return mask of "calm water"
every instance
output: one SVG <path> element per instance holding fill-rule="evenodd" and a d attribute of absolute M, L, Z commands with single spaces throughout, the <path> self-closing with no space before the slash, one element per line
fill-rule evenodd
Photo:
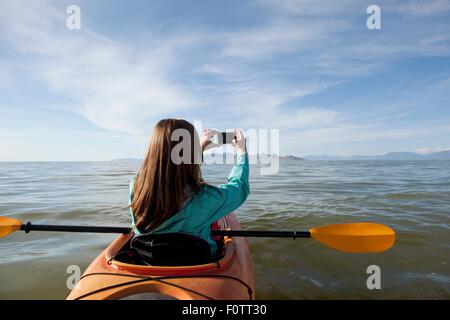
<path fill-rule="evenodd" d="M 251 184 L 252 192 L 246 203 L 237 212 L 244 229 L 259 230 L 304 230 L 314 226 L 332 223 L 371 221 L 388 224 L 398 232 L 397 245 L 392 249 L 382 254 L 350 254 L 333 251 L 309 239 L 249 239 L 254 262 L 258 298 L 265 299 L 383 299 L 450 299 L 450 161 L 384 161 L 326 162 L 285 160 L 281 164 L 280 174 L 273 176 L 260 176 L 258 167 L 252 166 Z M 0 214 L 40 223 L 106 225 L 129 225 L 130 221 L 127 208 L 128 182 L 139 166 L 136 161 L 86 163 L 0 163 Z M 19 232 L 0 240 L 0 298 L 64 299 L 66 292 L 67 265 L 79 265 L 83 270 L 114 237 L 109 235 L 52 233 L 35 232 L 28 234 Z M 380 266 L 382 274 L 382 290 L 371 291 L 366 288 L 367 267 L 373 264 Z M 218 184 L 226 179 L 230 166 L 205 166 L 203 175 L 211 183 Z"/>

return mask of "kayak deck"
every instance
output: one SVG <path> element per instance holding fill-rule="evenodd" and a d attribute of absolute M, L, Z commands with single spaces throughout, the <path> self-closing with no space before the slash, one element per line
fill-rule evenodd
<path fill-rule="evenodd" d="M 109 245 L 89 266 L 75 287 L 69 294 L 67 299 L 84 299 L 95 300 L 152 297 L 151 299 L 209 300 L 226 300 L 233 299 L 246 300 L 255 298 L 255 292 L 252 261 L 246 240 L 241 237 L 225 237 L 223 245 L 224 251 L 223 257 L 216 262 L 201 265 L 168 267 L 164 266 L 155 266 L 135 265 L 115 260 L 116 254 L 129 242 L 133 235 L 128 234 L 120 236 Z M 236 215 L 232 213 L 218 221 L 221 230 L 240 230 L 240 225 Z"/>

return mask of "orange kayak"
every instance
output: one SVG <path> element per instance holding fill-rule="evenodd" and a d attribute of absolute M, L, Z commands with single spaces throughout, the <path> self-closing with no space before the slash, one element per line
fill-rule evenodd
<path fill-rule="evenodd" d="M 168 299 L 187 300 L 232 300 L 236 299 L 243 300 L 255 299 L 255 289 L 252 260 L 246 240 L 242 237 L 225 237 L 223 245 L 224 251 L 223 257 L 218 262 L 192 266 L 150 266 L 129 264 L 113 259 L 132 238 L 133 234 L 125 234 L 120 236 L 109 245 L 89 266 L 75 287 L 66 298 L 72 300 L 86 299 L 91 300 L 122 299 L 153 299 L 164 300 Z M 240 230 L 240 224 L 235 214 L 232 213 L 218 221 L 219 228 L 223 230 Z"/>

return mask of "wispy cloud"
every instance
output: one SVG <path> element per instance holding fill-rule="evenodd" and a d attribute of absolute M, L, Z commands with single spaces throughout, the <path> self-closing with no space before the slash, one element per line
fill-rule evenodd
<path fill-rule="evenodd" d="M 222 54 L 225 57 L 235 57 L 250 60 L 250 62 L 257 62 L 260 60 L 269 58 L 273 59 L 275 55 L 290 53 L 297 53 L 315 48 L 320 46 L 334 35 L 350 28 L 349 24 L 339 20 L 331 21 L 327 19 L 319 20 L 308 19 L 303 21 L 285 17 L 271 20 L 267 25 L 260 26 L 227 34 L 224 34 Z"/>
<path fill-rule="evenodd" d="M 130 47 L 100 35 L 84 27 L 82 32 L 71 32 L 64 28 L 66 16 L 46 1 L 35 2 L 25 6 L 19 2 L 8 1 L 2 4 L 1 18 L 2 30 L 1 37 L 23 54 L 20 61 L 31 61 L 23 71 L 28 75 L 47 84 L 50 90 L 71 99 L 72 103 L 66 106 L 101 128 L 126 132 L 130 134 L 137 134 L 142 127 L 142 122 L 149 119 L 154 120 L 161 116 L 190 106 L 193 98 L 190 94 L 167 79 L 167 69 L 174 59 L 172 48 L 167 49 L 163 46 L 148 49 L 139 54 Z"/>

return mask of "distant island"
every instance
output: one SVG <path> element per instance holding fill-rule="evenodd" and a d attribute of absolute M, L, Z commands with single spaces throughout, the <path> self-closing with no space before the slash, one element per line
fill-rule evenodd
<path fill-rule="evenodd" d="M 269 158 L 275 159 L 277 158 L 281 160 L 290 160 L 297 161 L 306 160 L 301 157 L 296 156 L 292 155 L 288 155 L 278 156 L 280 155 L 261 153 L 263 154 L 249 154 L 249 159 L 251 163 L 254 163 L 258 161 L 256 160 L 265 160 L 262 162 L 267 162 Z M 236 157 L 236 154 L 228 153 L 218 153 L 213 155 L 211 154 L 205 154 L 204 158 L 208 160 L 211 160 L 215 158 L 226 159 L 231 159 Z"/>
<path fill-rule="evenodd" d="M 252 161 L 263 158 L 265 159 L 272 158 L 277 158 L 277 157 L 281 160 L 288 160 L 299 161 L 306 160 L 302 158 L 297 156 L 291 155 L 285 155 L 281 156 L 275 155 L 269 155 L 264 153 L 262 154 L 250 154 L 248 158 Z M 215 158 L 227 159 L 225 158 L 231 159 L 236 157 L 236 154 L 228 153 L 218 153 L 216 154 L 206 154 L 204 155 L 204 159 L 208 160 L 212 160 Z M 112 162 L 143 161 L 143 159 L 135 158 L 117 158 L 119 159 L 115 159 L 111 160 Z"/>
<path fill-rule="evenodd" d="M 305 160 L 304 158 L 291 155 L 284 155 L 286 156 L 282 156 L 278 157 L 281 159 L 288 160 Z"/>
<path fill-rule="evenodd" d="M 434 152 L 435 153 L 422 154 L 411 152 L 394 152 L 388 153 L 381 155 L 363 156 L 365 155 L 357 156 L 347 156 L 325 155 L 308 155 L 303 157 L 304 159 L 309 160 L 335 161 L 340 160 L 406 160 L 450 160 L 450 150 L 446 150 L 448 151 Z"/>

